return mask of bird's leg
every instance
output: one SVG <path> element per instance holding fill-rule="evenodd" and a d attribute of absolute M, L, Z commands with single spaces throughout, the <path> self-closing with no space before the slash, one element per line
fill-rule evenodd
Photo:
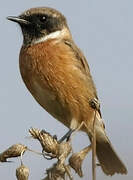
<path fill-rule="evenodd" d="M 75 130 L 76 129 L 69 129 L 69 130 L 58 142 L 60 143 L 64 141 L 66 138 L 67 142 L 70 138 L 72 134 Z M 53 138 L 57 140 L 57 135 L 54 135 Z M 47 133 L 49 134 L 50 133 L 46 132 L 43 128 L 42 132 Z"/>
<path fill-rule="evenodd" d="M 72 134 L 75 130 L 73 129 L 69 129 L 69 130 L 58 142 L 60 143 L 64 141 L 66 138 L 67 142 L 70 138 Z"/>
<path fill-rule="evenodd" d="M 86 126 L 85 122 L 81 121 L 83 122 L 79 125 L 79 127 L 75 129 L 69 129 L 69 130 L 58 142 L 60 143 L 66 139 L 67 139 L 67 142 L 70 138 L 72 134 L 73 137 L 74 134 L 80 130 L 83 126 L 88 130 L 87 125 Z"/>

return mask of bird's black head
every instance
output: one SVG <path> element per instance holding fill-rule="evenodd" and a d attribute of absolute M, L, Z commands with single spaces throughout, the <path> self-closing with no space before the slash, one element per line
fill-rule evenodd
<path fill-rule="evenodd" d="M 52 33 L 63 30 L 63 28 L 67 28 L 68 29 L 66 20 L 64 16 L 61 13 L 54 9 L 46 7 L 40 8 L 33 8 L 26 11 L 19 16 L 18 17 L 10 16 L 7 18 L 10 20 L 18 23 L 21 27 L 23 33 L 24 39 L 24 44 L 27 45 L 33 43 L 39 39 L 46 36 L 51 34 Z"/>

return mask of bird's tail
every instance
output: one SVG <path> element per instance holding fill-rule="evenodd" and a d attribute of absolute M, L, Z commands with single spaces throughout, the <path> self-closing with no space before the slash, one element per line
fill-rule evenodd
<path fill-rule="evenodd" d="M 100 118 L 100 116 L 96 116 L 95 130 L 96 134 L 96 151 L 97 157 L 99 161 L 101 167 L 103 171 L 106 175 L 112 175 L 116 173 L 125 174 L 127 174 L 127 170 L 124 164 L 120 159 L 116 153 L 114 149 L 111 144 L 111 143 L 106 134 L 103 126 L 102 119 L 98 119 Z"/>

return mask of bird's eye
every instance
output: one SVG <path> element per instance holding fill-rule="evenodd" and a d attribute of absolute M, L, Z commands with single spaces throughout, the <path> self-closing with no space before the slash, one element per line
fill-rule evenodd
<path fill-rule="evenodd" d="M 46 16 L 42 16 L 41 18 L 40 16 L 40 20 L 43 24 L 46 20 Z"/>

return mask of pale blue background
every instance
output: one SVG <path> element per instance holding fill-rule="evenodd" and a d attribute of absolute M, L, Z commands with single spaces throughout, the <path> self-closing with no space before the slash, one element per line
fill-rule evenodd
<path fill-rule="evenodd" d="M 66 16 L 75 41 L 83 51 L 88 60 L 91 70 L 94 79 L 97 87 L 102 109 L 103 118 L 105 119 L 106 129 L 112 142 L 120 156 L 127 166 L 129 172 L 127 176 L 116 175 L 112 177 L 108 177 L 104 175 L 100 168 L 97 168 L 97 180 L 131 180 L 133 177 L 133 96 L 133 27 L 133 0 L 66 0 L 20 0 L 22 1 L 14 0 L 13 1 L 5 0 L 0 2 L 0 46 L 1 50 L 0 57 L 0 119 L 0 150 L 1 152 L 9 146 L 15 143 L 21 142 L 37 150 L 40 150 L 40 145 L 36 141 L 25 138 L 28 134 L 28 130 L 31 126 L 33 127 L 44 128 L 53 134 L 63 135 L 67 130 L 66 128 L 54 119 L 39 106 L 32 97 L 25 87 L 21 79 L 19 71 L 18 62 L 19 51 L 22 43 L 22 36 L 19 26 L 6 20 L 7 15 L 18 15 L 25 10 L 31 7 L 42 6 L 48 6 L 59 9 Z M 26 153 L 24 157 L 24 163 L 31 168 L 30 180 L 37 180 L 42 178 L 44 174 L 44 169 L 50 166 L 53 162 L 47 161 L 37 155 L 30 153 Z M 0 179 L 12 180 L 15 179 L 15 168 L 19 166 L 19 161 L 17 159 L 13 159 L 15 163 L 8 163 L 0 164 Z M 75 138 L 74 146 L 76 151 L 87 145 L 88 141 L 87 137 L 80 132 Z M 91 179 L 91 153 L 88 158 L 85 160 L 83 169 L 85 175 L 83 180 Z M 75 180 L 80 179 L 76 175 Z"/>

